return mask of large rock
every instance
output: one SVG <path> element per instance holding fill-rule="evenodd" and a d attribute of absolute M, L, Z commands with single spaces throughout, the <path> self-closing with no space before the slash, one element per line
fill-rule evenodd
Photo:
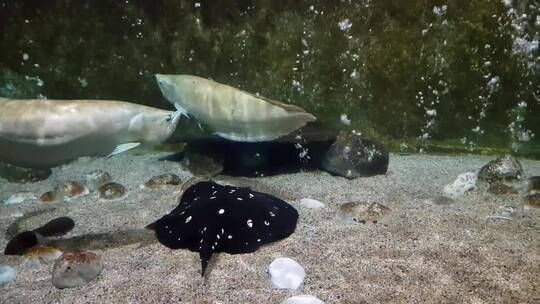
<path fill-rule="evenodd" d="M 326 153 L 322 161 L 321 168 L 333 174 L 345 177 L 350 179 L 363 176 L 370 176 L 387 173 L 389 161 L 389 156 L 388 152 L 383 145 L 372 140 L 363 138 L 357 133 L 340 132 L 335 142 L 330 147 Z"/>
<path fill-rule="evenodd" d="M 520 180 L 523 176 L 523 170 L 521 165 L 519 161 L 510 155 L 505 155 L 489 162 L 479 170 L 478 179 L 490 183 Z"/>
<path fill-rule="evenodd" d="M 4 178 L 10 182 L 17 183 L 30 183 L 39 181 L 47 179 L 51 175 L 52 171 L 49 169 L 36 169 L 19 167 L 11 164 L 0 163 L 0 178 Z"/>

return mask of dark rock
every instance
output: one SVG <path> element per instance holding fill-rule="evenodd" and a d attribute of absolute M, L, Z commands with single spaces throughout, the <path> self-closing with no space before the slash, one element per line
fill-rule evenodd
<path fill-rule="evenodd" d="M 526 196 L 525 199 L 525 205 L 532 208 L 540 208 L 540 193 L 535 193 L 537 194 L 531 194 Z"/>
<path fill-rule="evenodd" d="M 55 287 L 60 288 L 69 288 L 82 286 L 97 278 L 103 269 L 103 265 L 101 257 L 91 252 L 79 251 L 73 252 L 66 252 L 58 259 L 54 265 L 52 273 L 52 282 Z"/>
<path fill-rule="evenodd" d="M 516 194 L 518 194 L 518 190 L 517 190 L 513 187 L 505 184 L 501 182 L 494 182 L 489 185 L 488 191 L 491 193 L 499 195 Z"/>
<path fill-rule="evenodd" d="M 165 186 L 171 186 L 180 185 L 182 182 L 181 178 L 175 174 L 169 173 L 165 174 L 163 174 L 156 176 L 153 177 L 143 185 L 147 188 L 153 189 L 157 189 L 161 188 Z"/>
<path fill-rule="evenodd" d="M 327 151 L 322 162 L 322 168 L 330 173 L 348 178 L 354 178 L 362 176 L 371 176 L 379 174 L 386 174 L 389 162 L 389 155 L 387 150 L 380 144 L 372 140 L 362 138 L 359 134 L 344 132 L 340 132 L 336 140 Z"/>
<path fill-rule="evenodd" d="M 126 196 L 127 194 L 127 189 L 122 185 L 118 183 L 113 182 L 102 185 L 98 188 L 99 196 L 100 199 L 109 200 L 113 200 L 120 199 Z"/>
<path fill-rule="evenodd" d="M 533 176 L 529 178 L 528 183 L 528 193 L 531 194 L 535 194 L 540 193 L 540 176 Z"/>
<path fill-rule="evenodd" d="M 4 178 L 10 182 L 17 183 L 30 183 L 39 181 L 47 179 L 52 173 L 51 169 L 41 169 L 25 168 L 16 166 L 9 164 L 0 163 L 0 177 Z"/>
<path fill-rule="evenodd" d="M 506 181 L 511 181 L 520 180 L 523 175 L 523 170 L 521 165 L 519 161 L 510 155 L 505 155 L 489 162 L 484 166 L 480 170 L 478 176 L 479 180 L 484 181 L 490 183 Z"/>

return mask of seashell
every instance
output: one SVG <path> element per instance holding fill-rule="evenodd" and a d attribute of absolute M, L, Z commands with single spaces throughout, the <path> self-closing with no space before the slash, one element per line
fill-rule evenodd
<path fill-rule="evenodd" d="M 95 170 L 85 174 L 85 182 L 90 191 L 94 191 L 96 190 L 101 186 L 112 181 L 112 177 L 111 176 L 108 172 L 101 170 Z"/>
<path fill-rule="evenodd" d="M 56 187 L 54 191 L 56 191 L 58 195 L 66 200 L 66 201 L 86 195 L 90 192 L 89 191 L 84 185 L 79 182 L 75 181 L 65 181 Z"/>
<path fill-rule="evenodd" d="M 127 189 L 122 185 L 118 183 L 114 182 L 110 182 L 103 185 L 98 188 L 99 196 L 100 199 L 107 200 L 115 200 L 123 198 L 127 195 Z"/>
<path fill-rule="evenodd" d="M 49 191 L 42 194 L 39 199 L 42 203 L 51 203 L 59 201 L 57 200 L 59 199 L 56 191 Z"/>
<path fill-rule="evenodd" d="M 144 184 L 145 189 L 146 188 L 153 189 L 157 189 L 162 188 L 168 186 L 176 185 L 180 185 L 182 182 L 181 178 L 175 174 L 169 173 L 165 174 L 158 175 L 153 177 Z"/>

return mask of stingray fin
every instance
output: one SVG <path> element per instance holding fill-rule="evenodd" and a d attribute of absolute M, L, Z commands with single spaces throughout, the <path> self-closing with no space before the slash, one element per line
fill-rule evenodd
<path fill-rule="evenodd" d="M 115 148 L 107 157 L 109 158 L 113 156 L 127 151 L 137 147 L 142 143 L 138 142 L 128 142 L 130 143 L 126 143 L 118 145 Z"/>

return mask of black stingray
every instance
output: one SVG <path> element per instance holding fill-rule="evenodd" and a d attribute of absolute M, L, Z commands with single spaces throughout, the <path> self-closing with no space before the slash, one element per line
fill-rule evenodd
<path fill-rule="evenodd" d="M 205 181 L 193 185 L 184 192 L 177 207 L 169 213 L 146 227 L 155 231 L 159 242 L 172 249 L 185 248 L 199 253 L 202 267 L 201 273 L 203 276 L 208 263 L 214 252 L 224 252 L 234 254 L 254 252 L 262 245 L 286 238 L 294 232 L 298 218 L 298 213 L 295 208 L 284 201 L 270 195 L 254 191 L 248 188 L 225 186 L 213 182 Z"/>

